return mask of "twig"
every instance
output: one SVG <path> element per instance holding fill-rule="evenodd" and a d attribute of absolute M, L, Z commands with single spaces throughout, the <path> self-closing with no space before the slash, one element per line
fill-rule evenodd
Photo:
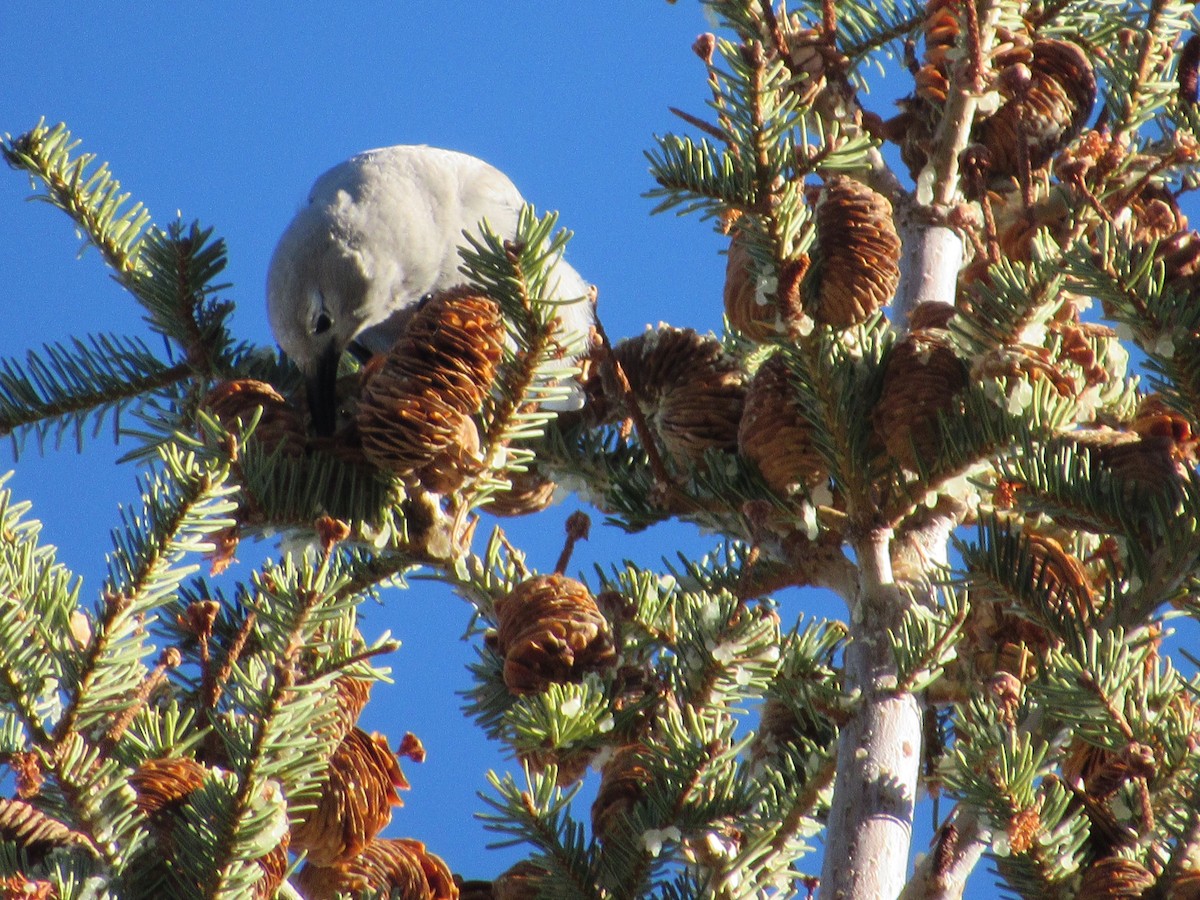
<path fill-rule="evenodd" d="M 182 658 L 178 648 L 170 647 L 162 652 L 155 668 L 143 681 L 131 703 L 119 714 L 101 739 L 100 746 L 111 752 L 137 714 L 146 704 L 152 694 L 167 677 L 167 670 L 176 668 L 181 664 Z"/>
<path fill-rule="evenodd" d="M 566 536 L 565 544 L 556 564 L 554 572 L 559 575 L 564 574 L 572 556 L 576 543 L 580 540 L 586 540 L 589 536 L 591 522 L 587 514 L 580 510 L 578 510 L 569 516 L 565 524 Z"/>
<path fill-rule="evenodd" d="M 712 137 L 726 144 L 730 143 L 729 136 L 721 128 L 676 107 L 669 105 L 668 110 L 673 114 Z"/>
<path fill-rule="evenodd" d="M 781 58 L 787 60 L 790 56 L 790 50 L 785 34 L 781 28 L 773 6 L 773 0 L 760 0 L 760 7 L 762 11 L 763 20 L 767 26 L 772 45 Z"/>
<path fill-rule="evenodd" d="M 822 31 L 824 39 L 830 47 L 835 47 L 837 26 L 836 5 L 835 0 L 822 0 Z"/>
<path fill-rule="evenodd" d="M 654 436 L 647 423 L 625 371 L 616 357 L 609 339 L 597 312 L 594 316 L 596 334 L 600 341 L 605 365 L 609 366 L 615 380 L 628 414 L 633 421 L 635 430 L 646 452 L 651 470 L 660 489 L 666 491 L 674 488 L 674 482 L 666 467 Z M 593 311 L 596 307 L 597 290 L 594 284 L 590 289 Z"/>

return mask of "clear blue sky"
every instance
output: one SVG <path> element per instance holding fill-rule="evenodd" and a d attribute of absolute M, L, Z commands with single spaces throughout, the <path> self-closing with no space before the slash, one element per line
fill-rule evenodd
<path fill-rule="evenodd" d="M 652 217 L 642 193 L 652 186 L 643 154 L 655 134 L 680 127 L 668 104 L 702 114 L 707 96 L 702 66 L 689 49 L 697 34 L 711 28 L 696 1 L 609 4 L 489 2 L 223 3 L 73 3 L 6 0 L 0 7 L 0 131 L 16 134 L 45 119 L 65 122 L 163 225 L 177 216 L 211 225 L 227 240 L 235 332 L 242 338 L 269 344 L 263 297 L 266 266 L 275 241 L 318 174 L 357 151 L 397 143 L 429 143 L 470 152 L 503 169 L 538 208 L 560 210 L 562 224 L 577 233 L 567 255 L 578 270 L 600 288 L 601 315 L 614 339 L 661 320 L 703 330 L 720 328 L 723 242 L 699 218 Z M 468 606 L 434 585 L 421 584 L 363 609 L 367 637 L 389 628 L 405 645 L 390 661 L 398 684 L 378 687 L 363 727 L 385 731 L 395 744 L 410 729 L 425 741 L 430 760 L 405 767 L 413 787 L 387 833 L 421 839 L 467 877 L 493 876 L 522 854 L 484 852 L 488 837 L 472 817 L 486 770 L 506 763 L 458 711 L 472 650 L 458 639 L 468 621 Z M 94 332 L 147 334 L 136 305 L 111 281 L 94 250 L 76 261 L 77 240 L 66 217 L 47 206 L 21 203 L 29 188 L 21 174 L 0 170 L 1 357 L 19 356 L 42 343 Z M 30 499 L 65 562 L 85 577 L 85 593 L 98 587 L 118 504 L 137 501 L 133 468 L 114 465 L 119 452 L 105 434 L 80 458 L 69 445 L 42 458 L 31 443 L 10 482 L 18 497 Z M 678 549 L 698 554 L 714 543 L 686 528 L 661 527 L 634 538 L 600 526 L 575 554 L 575 570 L 628 558 L 651 565 Z M 513 530 L 537 568 L 552 568 L 569 502 Z M 799 613 L 841 614 L 821 598 L 792 594 L 782 610 L 788 623 Z M 973 897 L 993 896 L 989 876 L 980 867 Z M 0 471 L 13 466 L 10 449 L 0 447 Z M 871 106 L 887 114 L 882 97 Z"/>

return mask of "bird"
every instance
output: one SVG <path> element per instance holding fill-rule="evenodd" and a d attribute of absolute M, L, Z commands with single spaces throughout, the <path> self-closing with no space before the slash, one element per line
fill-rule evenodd
<path fill-rule="evenodd" d="M 512 181 L 496 167 L 465 153 L 423 145 L 399 145 L 361 152 L 318 176 L 305 203 L 284 230 L 269 263 L 266 291 L 269 323 L 281 350 L 304 373 L 313 428 L 318 435 L 331 436 L 337 425 L 336 378 L 341 356 L 349 350 L 361 360 L 390 349 L 404 333 L 412 316 L 426 298 L 466 283 L 459 251 L 486 226 L 506 241 L 514 237 L 524 199 Z M 565 335 L 586 334 L 592 320 L 591 304 L 582 301 L 590 285 L 560 257 L 548 277 L 548 299 L 563 305 L 557 311 Z"/>

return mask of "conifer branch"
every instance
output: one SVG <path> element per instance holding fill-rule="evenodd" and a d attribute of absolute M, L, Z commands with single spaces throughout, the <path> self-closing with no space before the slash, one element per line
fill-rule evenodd
<path fill-rule="evenodd" d="M 151 218 L 140 202 L 126 207 L 130 193 L 120 193 L 120 183 L 109 174 L 106 163 L 93 170 L 96 155 L 89 153 L 71 156 L 79 144 L 62 123 L 52 127 L 46 126 L 44 120 L 28 132 L 14 139 L 7 134 L 0 143 L 0 151 L 10 166 L 24 170 L 44 184 L 47 193 L 35 196 L 65 211 L 77 224 L 88 241 L 97 247 L 106 262 L 124 283 L 137 271 L 140 246 Z"/>
<path fill-rule="evenodd" d="M 47 345 L 42 356 L 30 350 L 23 365 L 12 359 L 0 361 L 0 435 L 13 434 L 16 439 L 23 431 L 34 430 L 42 443 L 53 432 L 55 445 L 60 443 L 65 433 L 73 427 L 78 448 L 82 450 L 82 430 L 90 418 L 97 432 L 108 413 L 112 411 L 116 425 L 121 410 L 139 398 L 190 378 L 193 371 L 185 364 L 167 365 L 157 360 L 141 340 L 113 335 L 89 336 L 86 342 L 77 338 L 70 345 Z"/>

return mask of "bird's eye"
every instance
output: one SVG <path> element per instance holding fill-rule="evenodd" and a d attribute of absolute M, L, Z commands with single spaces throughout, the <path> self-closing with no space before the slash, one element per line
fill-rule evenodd
<path fill-rule="evenodd" d="M 313 329 L 315 335 L 320 335 L 326 332 L 332 327 L 333 321 L 331 317 L 326 312 L 322 312 L 315 318 Z"/>

